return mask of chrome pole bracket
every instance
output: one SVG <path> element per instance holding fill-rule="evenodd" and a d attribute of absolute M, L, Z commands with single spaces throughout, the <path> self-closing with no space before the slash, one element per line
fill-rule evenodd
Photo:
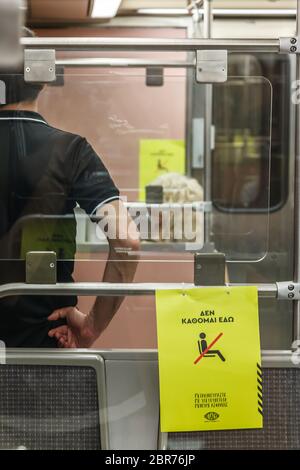
<path fill-rule="evenodd" d="M 300 283 L 296 283 L 292 281 L 288 282 L 280 282 L 276 283 L 278 292 L 277 295 L 277 299 L 280 300 L 300 300 Z"/>
<path fill-rule="evenodd" d="M 55 50 L 45 50 L 25 49 L 24 54 L 24 78 L 25 82 L 32 83 L 50 83 L 56 81 L 56 66 L 55 62 L 56 56 Z"/>
<path fill-rule="evenodd" d="M 55 285 L 57 281 L 57 257 L 55 252 L 28 252 L 26 255 L 26 284 L 50 284 Z"/>
<path fill-rule="evenodd" d="M 281 38 L 279 39 L 280 43 L 280 53 L 285 54 L 299 54 L 300 52 L 300 40 L 299 38 L 295 36 L 296 37 Z"/>
<path fill-rule="evenodd" d="M 208 84 L 213 83 L 223 83 L 227 81 L 228 77 L 228 50 L 197 50 L 196 57 L 196 81 L 199 83 L 204 83 Z"/>
<path fill-rule="evenodd" d="M 159 87 L 164 85 L 164 71 L 163 67 L 156 67 L 152 66 L 146 68 L 146 86 Z"/>

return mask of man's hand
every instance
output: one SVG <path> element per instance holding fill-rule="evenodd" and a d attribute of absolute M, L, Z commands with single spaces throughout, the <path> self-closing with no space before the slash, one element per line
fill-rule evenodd
<path fill-rule="evenodd" d="M 109 252 L 103 278 L 103 282 L 119 284 L 124 283 L 130 283 L 133 281 L 139 259 L 140 241 L 140 236 L 135 223 L 131 218 L 125 206 L 119 199 L 103 206 L 97 212 L 97 219 L 106 226 L 109 222 L 116 230 L 106 234 L 109 242 Z M 93 343 L 105 330 L 113 319 L 123 300 L 123 297 L 117 297 L 101 296 L 97 297 L 93 307 L 87 316 L 74 307 L 59 309 L 52 313 L 48 318 L 51 322 L 57 320 L 64 318 L 67 320 L 67 324 L 53 329 L 49 331 L 49 336 L 57 339 L 59 347 L 66 348 L 89 348 Z"/>
<path fill-rule="evenodd" d="M 64 318 L 67 320 L 67 324 L 53 329 L 49 331 L 48 335 L 53 338 L 56 338 L 59 347 L 64 348 L 89 348 L 98 336 L 94 332 L 92 327 L 90 324 L 88 316 L 81 312 L 75 307 L 67 307 L 54 311 L 48 318 L 49 321 L 55 321 Z"/>

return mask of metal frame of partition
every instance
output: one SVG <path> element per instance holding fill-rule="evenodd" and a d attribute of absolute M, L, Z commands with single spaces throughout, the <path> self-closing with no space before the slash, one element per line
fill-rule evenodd
<path fill-rule="evenodd" d="M 58 51 L 114 51 L 119 52 L 123 51 L 144 52 L 178 52 L 204 50 L 218 50 L 226 49 L 230 52 L 267 52 L 280 53 L 280 39 L 180 39 L 162 39 L 140 38 L 79 38 L 73 37 L 51 38 L 38 38 L 21 38 L 21 44 L 28 49 L 54 49 Z"/>
<path fill-rule="evenodd" d="M 170 51 L 176 52 L 184 51 L 192 53 L 201 50 L 216 50 L 225 49 L 231 52 L 236 52 L 293 53 L 298 52 L 296 59 L 297 63 L 296 79 L 300 81 L 300 59 L 299 52 L 294 44 L 299 42 L 300 28 L 300 0 L 297 0 L 297 37 L 290 38 L 291 50 L 282 50 L 282 39 L 276 39 L 237 40 L 231 39 L 196 39 L 176 40 L 109 38 L 23 38 L 21 42 L 25 48 L 42 49 L 54 49 L 60 51 L 149 51 L 163 52 Z M 156 290 L 167 290 L 174 289 L 183 290 L 193 288 L 202 288 L 193 284 L 141 284 L 75 283 L 73 284 L 9 284 L 0 286 L 0 298 L 18 295 L 48 295 L 115 296 L 132 296 L 155 295 Z M 295 203 L 294 208 L 295 226 L 294 249 L 295 258 L 294 281 L 283 283 L 257 285 L 259 298 L 263 298 L 292 300 L 294 304 L 294 339 L 299 347 L 300 335 L 300 186 L 300 105 L 296 109 L 296 120 L 295 133 L 296 137 L 295 182 Z M 8 364 L 49 364 L 74 365 L 76 358 L 85 358 L 80 364 L 95 367 L 95 356 L 109 357 L 114 359 L 130 357 L 135 351 L 104 351 L 82 350 L 58 352 L 39 350 L 38 355 L 32 350 L 19 350 L 15 352 L 10 351 Z M 189 62 L 163 61 L 149 61 L 97 59 L 56 61 L 58 65 L 81 67 L 91 66 L 108 67 L 141 67 L 152 66 L 193 68 L 196 63 L 196 56 L 194 61 Z M 262 351 L 262 361 L 264 367 L 297 367 L 292 362 L 291 351 Z M 101 366 L 97 372 L 99 390 L 103 390 L 105 383 L 105 375 Z M 100 435 L 107 438 L 107 419 L 105 412 L 100 417 L 103 428 Z M 166 435 L 161 435 L 159 445 L 163 450 L 166 446 Z M 104 393 L 98 400 L 104 405 L 101 411 L 105 410 Z M 104 449 L 107 445 L 107 440 L 101 442 Z M 228 284 L 228 286 L 240 286 L 240 284 Z M 146 351 L 152 356 L 154 352 Z"/>
<path fill-rule="evenodd" d="M 269 52 L 278 53 L 282 52 L 282 44 L 286 45 L 289 40 L 275 39 L 258 39 L 254 40 L 244 39 L 239 40 L 231 39 L 226 40 L 220 39 L 187 39 L 183 40 L 171 39 L 104 38 L 22 38 L 21 43 L 26 49 L 51 49 L 67 51 L 80 51 L 84 50 L 93 51 L 180 51 L 195 52 L 201 50 L 216 50 L 225 49 L 232 52 Z M 70 286 L 62 284 L 52 285 L 45 285 L 13 284 L 0 287 L 0 298 L 12 295 L 56 294 L 63 295 L 75 294 L 80 295 L 153 295 L 157 289 L 170 289 L 175 288 L 184 289 L 194 287 L 194 285 L 175 284 L 153 284 L 149 285 L 143 284 L 122 285 L 96 284 L 80 284 L 76 283 Z M 294 281 L 296 288 L 300 281 L 300 232 L 300 192 L 298 188 L 300 181 L 300 131 L 300 109 L 298 105 L 296 129 L 297 140 L 296 145 L 297 149 L 295 173 L 295 247 L 295 270 Z M 300 340 L 300 303 L 292 292 L 287 298 L 294 300 L 294 340 Z M 258 286 L 259 296 L 264 297 L 280 298 L 278 284 Z M 297 2 L 297 34 L 300 34 L 300 0 Z M 297 38 L 290 38 L 291 45 L 290 52 L 297 52 Z M 300 58 L 297 53 L 297 79 L 300 79 Z M 211 2 L 208 0 L 206 8 L 211 18 Z M 205 27 L 208 33 L 211 27 L 210 17 Z"/>
<path fill-rule="evenodd" d="M 71 295 L 88 296 L 138 296 L 155 295 L 157 290 L 178 290 L 183 292 L 189 289 L 195 288 L 200 289 L 205 288 L 194 284 L 182 283 L 134 283 L 130 284 L 104 283 L 68 283 L 46 284 L 29 284 L 15 283 L 15 284 L 0 285 L 0 299 L 11 296 L 30 295 L 50 295 L 67 296 Z M 260 298 L 270 298 L 274 299 L 279 298 L 279 284 L 271 284 L 253 285 L 258 287 L 258 294 Z M 252 284 L 227 284 L 228 287 L 250 286 Z M 293 285 L 291 282 L 287 284 Z M 286 298 L 282 297 L 283 301 Z"/>
<path fill-rule="evenodd" d="M 300 261 L 299 257 L 300 255 L 300 190 L 299 186 L 300 182 L 300 104 L 298 103 L 296 110 L 296 125 L 295 134 L 296 138 L 295 175 L 295 182 L 294 189 L 295 193 L 294 210 L 294 220 L 295 224 L 294 241 L 294 257 L 295 261 L 294 268 L 294 279 L 296 282 L 300 282 Z M 293 338 L 296 343 L 294 346 L 299 347 L 300 335 L 300 302 L 294 302 L 294 333 Z M 296 32 L 298 38 L 300 34 L 300 0 L 297 0 L 297 13 L 296 22 L 297 28 Z M 297 53 L 296 68 L 296 79 L 299 84 L 300 78 L 300 57 Z"/>
<path fill-rule="evenodd" d="M 213 84 L 205 84 L 205 100 L 204 123 L 204 201 L 212 201 L 212 138 L 213 104 Z M 204 12 L 204 39 L 211 39 L 212 37 L 213 14 L 212 5 L 212 0 L 204 0 L 203 4 Z M 204 246 L 206 250 L 210 250 L 209 245 L 211 238 L 211 215 L 207 213 L 204 216 Z"/>

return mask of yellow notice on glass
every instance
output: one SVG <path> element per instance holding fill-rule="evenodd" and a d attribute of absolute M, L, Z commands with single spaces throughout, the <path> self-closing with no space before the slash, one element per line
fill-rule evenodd
<path fill-rule="evenodd" d="M 194 289 L 188 290 L 160 291 L 156 293 L 160 387 L 161 432 L 197 431 L 254 428 L 263 428 L 262 403 L 262 389 L 258 300 L 257 287 L 221 287 Z"/>
<path fill-rule="evenodd" d="M 152 183 L 155 179 L 163 174 L 173 172 L 181 174 L 185 174 L 185 142 L 182 140 L 164 140 L 155 139 L 151 140 L 140 140 L 139 175 L 140 201 L 145 201 L 145 188 L 148 184 Z"/>
<path fill-rule="evenodd" d="M 76 244 L 75 240 L 76 236 L 76 222 L 71 217 L 70 219 L 62 218 L 45 219 L 41 218 L 28 219 L 22 228 L 21 251 L 21 258 L 25 259 L 27 253 L 31 251 L 55 251 L 58 259 L 66 259 L 73 260 L 76 252 Z"/>

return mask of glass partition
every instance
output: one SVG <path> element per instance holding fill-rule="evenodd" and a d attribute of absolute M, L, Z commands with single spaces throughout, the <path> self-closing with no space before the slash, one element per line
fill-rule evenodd
<path fill-rule="evenodd" d="M 141 233 L 143 255 L 149 261 L 174 261 L 178 256 L 188 260 L 194 251 L 205 251 L 205 242 L 214 242 L 218 250 L 224 252 L 228 261 L 259 261 L 268 251 L 268 218 L 270 195 L 270 161 L 272 86 L 265 77 L 230 77 L 227 83 L 213 87 L 215 143 L 213 153 L 213 201 L 204 201 L 205 178 L 203 168 L 192 178 L 191 157 L 186 141 L 191 129 L 188 121 L 185 72 L 181 70 L 169 72 L 160 78 L 160 83 L 150 81 L 143 70 L 94 71 L 83 75 L 66 68 L 64 74 L 58 76 L 56 86 L 46 86 L 41 92 L 38 114 L 3 111 L 1 117 L 3 153 L 14 152 L 15 163 L 2 159 L 1 177 L 5 194 L 2 200 L 3 221 L 1 251 L 1 259 L 24 260 L 28 251 L 55 251 L 58 259 L 71 261 L 76 258 L 95 262 L 100 253 L 107 252 L 106 230 L 108 223 L 95 218 L 99 207 L 118 198 L 118 194 L 127 206 Z M 255 225 L 250 217 L 236 215 L 253 206 L 260 208 L 260 223 Z M 193 138 L 203 144 L 204 126 L 193 127 Z M 204 223 L 210 219 L 211 228 L 210 240 L 204 240 Z M 8 128 L 11 141 L 7 142 Z"/>
<path fill-rule="evenodd" d="M 58 76 L 55 84 L 41 87 L 37 111 L 0 109 L 1 169 L 0 234 L 1 284 L 25 281 L 25 259 L 28 252 L 55 251 L 57 258 L 57 282 L 101 282 L 106 266 L 109 250 L 106 234 L 115 213 L 102 214 L 101 209 L 116 204 L 120 196 L 141 233 L 141 249 L 134 282 L 175 283 L 194 283 L 194 253 L 207 251 L 207 243 L 214 243 L 215 249 L 224 253 L 228 261 L 258 262 L 268 253 L 272 85 L 262 76 L 231 76 L 226 84 L 213 86 L 215 141 L 212 158 L 214 197 L 212 201 L 204 201 L 205 178 L 202 161 L 195 170 L 193 152 L 204 149 L 204 122 L 191 123 L 187 71 L 182 69 L 146 72 L 142 69 L 84 69 L 80 72 L 67 66 Z M 128 297 L 106 331 L 96 343 L 98 347 L 151 348 L 156 346 L 154 297 Z M 61 304 L 49 295 L 45 306 L 40 297 L 38 301 L 48 313 L 59 307 L 77 306 L 83 312 L 91 311 L 95 298 L 61 297 Z M 243 213 L 244 204 L 249 208 L 255 198 L 260 200 L 261 212 L 253 218 Z M 34 301 L 30 298 L 22 298 L 21 311 L 30 319 Z M 209 221 L 211 229 L 210 238 L 205 240 L 204 227 Z M 114 265 L 122 260 L 120 250 L 109 264 Z M 195 87 L 205 93 L 205 85 L 193 83 Z M 192 134 L 197 146 L 188 144 Z M 8 308 L 11 300 L 0 301 Z M 13 83 L 18 81 L 18 76 L 10 76 Z M 230 209 L 238 208 L 238 215 Z M 199 108 L 204 106 L 199 99 Z"/>

